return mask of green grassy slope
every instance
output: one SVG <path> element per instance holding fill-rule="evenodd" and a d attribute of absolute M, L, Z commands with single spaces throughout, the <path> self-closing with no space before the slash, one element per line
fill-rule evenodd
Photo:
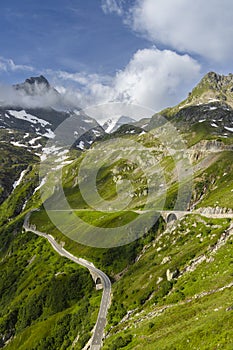
<path fill-rule="evenodd" d="M 184 349 L 232 349 L 232 331 L 230 325 L 233 321 L 232 296 L 232 235 L 228 239 L 230 219 L 207 219 L 196 214 L 191 214 L 167 229 L 162 217 L 148 232 L 144 232 L 141 238 L 122 247 L 107 249 L 84 246 L 63 235 L 51 222 L 42 206 L 39 192 L 33 194 L 35 188 L 38 184 L 38 167 L 33 166 L 20 184 L 1 206 L 1 259 L 0 267 L 3 278 L 1 286 L 0 329 L 3 344 L 7 339 L 11 339 L 5 349 L 69 349 L 76 335 L 80 335 L 76 348 L 81 348 L 90 335 L 90 329 L 94 324 L 100 300 L 100 293 L 95 291 L 88 272 L 54 253 L 48 244 L 43 239 L 22 231 L 23 218 L 27 211 L 39 206 L 40 210 L 32 214 L 31 221 L 39 230 L 52 234 L 58 242 L 62 242 L 67 250 L 76 255 L 88 259 L 109 274 L 113 283 L 113 296 L 108 318 L 107 335 L 104 344 L 104 349 Z M 123 222 L 129 222 L 139 215 L 138 210 L 143 208 L 147 198 L 146 190 L 148 185 L 142 170 L 137 171 L 135 165 L 124 160 L 117 161 L 109 166 L 105 164 L 100 169 L 97 175 L 97 188 L 100 195 L 109 202 L 117 198 L 117 188 L 114 176 L 121 180 L 126 179 L 132 182 L 135 194 L 127 208 L 116 213 L 95 211 L 83 199 L 77 180 L 77 175 L 81 162 L 90 151 L 88 151 L 63 169 L 63 181 L 64 191 L 69 203 L 79 217 L 90 224 L 90 231 L 96 227 L 108 228 L 121 226 Z M 232 151 L 223 148 L 210 151 L 205 141 L 215 140 L 222 141 L 224 145 L 229 146 L 233 139 L 229 137 L 225 142 L 219 135 L 209 134 L 209 125 L 202 129 L 199 124 L 195 124 L 189 129 L 185 128 L 183 136 L 189 149 L 185 151 L 193 162 L 193 180 L 191 204 L 194 208 L 213 207 L 232 208 L 233 191 Z M 142 144 L 157 157 L 156 167 L 148 166 L 149 172 L 153 179 L 157 179 L 156 168 L 158 164 L 163 171 L 167 189 L 165 208 L 172 208 L 176 200 L 178 187 L 175 163 L 170 154 L 160 146 L 158 139 L 146 134 L 133 136 L 128 134 L 119 140 L 119 150 L 125 141 L 135 139 L 137 143 Z M 48 200 L 59 208 L 61 192 L 58 187 Z M 150 200 L 159 202 L 160 196 Z M 82 225 L 74 229 L 82 231 Z M 48 181 L 52 181 L 57 176 L 52 176 Z M 92 169 L 93 161 L 87 165 Z M 173 278 L 168 277 L 173 273 Z"/>
<path fill-rule="evenodd" d="M 76 244 L 65 237 L 54 228 L 43 210 L 33 214 L 32 221 L 42 231 L 50 231 L 57 239 L 65 242 L 67 249 L 76 254 L 86 257 L 110 274 L 113 280 L 113 297 L 108 319 L 107 336 L 105 342 L 104 349 L 154 349 L 156 344 L 157 349 L 181 349 L 185 346 L 190 349 L 224 348 L 231 349 L 232 344 L 231 340 L 232 332 L 229 328 L 233 315 L 230 309 L 232 305 L 232 287 L 226 288 L 232 281 L 232 237 L 219 248 L 216 254 L 212 254 L 212 250 L 227 230 L 230 224 L 229 219 L 209 219 L 191 214 L 184 219 L 173 229 L 165 230 L 161 221 L 157 230 L 152 230 L 148 236 L 128 246 L 108 250 L 86 247 Z M 192 204 L 198 203 L 196 207 L 221 207 L 232 208 L 232 152 L 220 150 L 214 153 L 211 161 L 200 167 L 211 154 L 208 149 L 202 152 L 193 164 L 194 171 Z M 177 193 L 177 183 L 171 175 L 174 168 L 174 163 L 171 157 L 161 158 L 161 163 L 165 172 L 169 186 L 167 193 L 167 208 L 171 205 Z M 73 169 L 78 165 L 79 161 L 68 167 L 64 181 L 65 190 L 69 201 L 81 208 L 83 204 L 78 187 L 73 190 L 74 179 L 71 174 Z M 104 198 L 112 199 L 115 195 L 115 184 L 111 182 L 110 170 L 106 168 L 100 171 L 97 185 Z M 112 221 L 112 214 L 101 216 L 99 212 L 87 211 L 76 213 L 95 226 L 118 225 Z M 167 281 L 167 270 L 180 274 L 205 256 L 204 261 L 200 260 L 193 272 L 186 272 L 180 277 Z M 192 144 L 199 142 L 207 133 L 199 133 L 199 129 L 195 128 L 195 140 Z M 129 312 L 128 321 L 120 322 Z M 215 140 L 214 136 L 210 137 Z"/>
<path fill-rule="evenodd" d="M 88 272 L 68 260 L 57 255 L 45 240 L 29 233 L 18 232 L 8 250 L 8 255 L 3 258 L 0 265 L 1 275 L 1 283 L 0 287 L 1 299 L 0 329 L 2 337 L 11 339 L 6 349 L 62 349 L 68 349 L 78 334 L 81 336 L 77 348 L 81 349 L 88 337 L 88 333 L 94 325 L 98 310 L 99 295 L 95 293 L 93 282 Z"/>
<path fill-rule="evenodd" d="M 109 317 L 112 327 L 105 342 L 104 349 L 117 349 L 121 348 L 130 349 L 160 349 L 211 349 L 217 348 L 232 349 L 232 338 L 233 332 L 230 326 L 233 320 L 233 310 L 232 293 L 233 281 L 232 266 L 233 262 L 232 255 L 232 248 L 233 240 L 231 236 L 224 245 L 214 252 L 213 248 L 229 224 L 228 220 L 210 220 L 200 217 L 189 216 L 179 223 L 176 228 L 167 229 L 166 234 L 151 244 L 133 268 L 128 270 L 122 279 L 115 284 L 115 295 Z M 180 277 L 167 281 L 166 272 L 169 268 L 171 272 L 178 269 Z M 128 319 L 119 324 L 119 320 L 124 313 L 120 314 L 120 310 L 133 310 Z M 131 339 L 127 346 L 119 346 L 119 337 Z M 143 298 L 137 300 L 137 294 L 146 296 Z M 191 267 L 190 271 L 184 272 L 187 266 Z M 202 261 L 197 258 L 207 257 Z"/>
<path fill-rule="evenodd" d="M 9 349 L 23 349 L 27 350 L 38 349 L 69 349 L 78 335 L 78 340 L 75 346 L 76 349 L 81 349 L 90 337 L 90 332 L 94 325 L 96 320 L 102 293 L 96 291 L 94 284 L 87 270 L 68 260 L 59 256 L 45 240 L 32 233 L 24 232 L 22 228 L 25 213 L 32 208 L 40 206 L 41 202 L 39 192 L 33 194 L 34 190 L 38 185 L 38 166 L 31 164 L 33 157 L 23 158 L 21 151 L 13 153 L 15 159 L 9 158 L 8 160 L 20 164 L 22 157 L 28 170 L 21 182 L 1 205 L 0 224 L 0 272 L 1 276 L 0 287 L 0 346 Z"/>

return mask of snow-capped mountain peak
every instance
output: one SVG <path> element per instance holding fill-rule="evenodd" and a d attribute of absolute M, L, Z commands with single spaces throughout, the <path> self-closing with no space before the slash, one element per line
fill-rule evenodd
<path fill-rule="evenodd" d="M 131 124 L 135 123 L 135 120 L 133 118 L 126 116 L 117 116 L 112 119 L 110 119 L 103 124 L 103 129 L 104 129 L 106 133 L 111 133 L 115 132 L 118 128 L 125 124 Z"/>

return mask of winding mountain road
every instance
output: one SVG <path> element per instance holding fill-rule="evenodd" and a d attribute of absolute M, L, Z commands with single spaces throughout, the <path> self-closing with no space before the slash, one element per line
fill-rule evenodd
<path fill-rule="evenodd" d="M 57 243 L 52 235 L 45 233 L 39 231 L 29 225 L 29 220 L 31 213 L 30 211 L 28 214 L 26 214 L 23 226 L 26 231 L 30 231 L 34 233 L 47 239 L 57 253 L 69 259 L 82 266 L 86 267 L 89 271 L 100 279 L 103 287 L 103 291 L 102 296 L 100 307 L 97 319 L 93 332 L 93 334 L 87 345 L 86 344 L 85 349 L 96 350 L 101 349 L 104 332 L 105 327 L 107 322 L 107 315 L 108 309 L 110 305 L 111 295 L 111 284 L 110 280 L 106 274 L 102 271 L 98 269 L 90 262 L 81 258 L 78 258 L 70 253 Z M 203 215 L 207 217 L 218 218 L 232 218 L 233 215 L 231 213 L 227 214 L 212 214 L 204 213 L 196 211 L 191 212 L 179 211 L 163 211 L 159 214 L 169 214 L 174 213 L 178 218 L 188 214 L 198 214 Z M 143 212 L 139 211 L 135 211 L 142 215 Z"/>
<path fill-rule="evenodd" d="M 90 262 L 81 258 L 77 258 L 62 247 L 55 241 L 54 237 L 48 234 L 39 231 L 35 229 L 29 225 L 29 220 L 31 213 L 27 213 L 25 217 L 23 227 L 25 231 L 29 231 L 34 233 L 39 236 L 41 236 L 47 239 L 54 249 L 58 254 L 67 258 L 82 266 L 86 267 L 91 273 L 93 273 L 100 278 L 102 283 L 103 289 L 102 297 L 99 311 L 93 334 L 90 343 L 90 350 L 97 350 L 101 349 L 104 332 L 104 329 L 106 325 L 107 319 L 107 312 L 110 305 L 111 293 L 111 284 L 110 280 L 106 274 L 102 271 L 98 269 Z"/>

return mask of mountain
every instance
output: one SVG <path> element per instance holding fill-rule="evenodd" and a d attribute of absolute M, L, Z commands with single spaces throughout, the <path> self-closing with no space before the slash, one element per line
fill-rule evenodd
<path fill-rule="evenodd" d="M 233 107 L 233 74 L 226 75 L 220 75 L 214 72 L 207 73 L 188 95 L 186 99 L 174 107 L 165 109 L 162 113 L 171 116 L 178 112 L 181 109 L 192 106 L 204 105 L 205 104 L 217 103 L 225 105 L 232 109 Z"/>
<path fill-rule="evenodd" d="M 220 75 L 214 72 L 210 72 L 206 74 L 200 82 L 192 91 L 189 95 L 186 101 L 187 104 L 203 104 L 211 102 L 224 102 L 233 108 L 233 74 L 226 75 Z"/>
<path fill-rule="evenodd" d="M 103 129 L 96 120 L 90 117 L 79 109 L 63 111 L 58 110 L 54 107 L 43 107 L 29 108 L 24 106 L 24 96 L 36 98 L 51 93 L 59 96 L 58 92 L 51 86 L 45 76 L 27 78 L 24 83 L 13 86 L 13 88 L 23 93 L 22 102 L 22 106 L 16 105 L 9 106 L 4 106 L 4 102 L 0 107 L 0 138 L 3 160 L 0 178 L 0 203 L 5 200 L 13 189 L 13 185 L 22 171 L 26 169 L 29 164 L 39 161 L 40 157 L 45 157 L 44 153 L 50 151 L 45 147 L 48 140 L 54 140 L 56 143 L 56 130 L 59 125 L 66 121 L 72 121 L 69 131 L 69 143 L 68 148 L 72 147 L 78 151 L 82 151 L 87 148 L 99 137 L 105 134 Z M 18 160 L 15 165 L 16 155 L 21 155 Z M 63 148 L 60 153 L 65 151 Z M 11 170 L 14 165 L 14 171 Z"/>
<path fill-rule="evenodd" d="M 112 119 L 110 119 L 106 122 L 103 125 L 103 129 L 104 129 L 106 133 L 112 133 L 118 130 L 122 125 L 129 124 L 131 125 L 135 123 L 135 119 L 132 118 L 127 116 L 122 116 L 114 122 Z"/>
<path fill-rule="evenodd" d="M 101 290 L 96 290 L 96 281 L 92 280 L 89 273 L 53 250 L 47 240 L 23 229 L 25 214 L 31 213 L 29 222 L 33 229 L 44 233 L 45 237 L 53 236 L 59 246 L 65 247 L 72 255 L 89 260 L 110 276 L 112 284 L 111 303 L 102 346 L 103 350 L 129 349 L 167 350 L 174 349 L 232 349 L 232 330 L 233 314 L 232 290 L 233 200 L 233 149 L 232 108 L 230 103 L 232 83 L 230 78 L 209 73 L 201 81 L 186 100 L 147 119 L 138 122 L 121 125 L 115 132 L 108 134 L 94 121 L 78 111 L 58 113 L 54 110 L 29 111 L 21 112 L 27 121 L 15 117 L 22 109 L 3 109 L 5 123 L 0 130 L 2 150 L 0 172 L 2 201 L 0 205 L 0 269 L 2 277 L 0 283 L 0 346 L 6 350 L 79 349 L 88 348 L 100 306 Z M 39 156 L 42 152 L 32 148 L 40 143 L 43 149 L 48 137 L 37 134 L 33 125 L 28 137 L 21 122 L 34 125 L 25 112 L 50 123 L 44 126 L 38 120 L 34 121 L 55 133 L 56 115 L 62 119 L 73 113 L 82 120 L 81 126 L 96 125 L 86 134 L 87 151 L 84 146 L 84 140 L 76 140 L 71 150 L 55 149 L 51 159 L 47 148 L 48 160 L 45 176 L 39 181 L 40 160 Z M 146 227 L 131 227 L 127 232 L 121 231 L 122 227 L 145 215 Z M 103 248 L 103 242 L 117 243 L 118 236 L 111 236 L 114 227 L 126 244 L 109 248 Z M 41 193 L 46 205 L 51 205 L 58 222 L 52 222 L 42 203 Z M 93 236 L 100 246 L 83 245 L 82 240 Z M 70 210 L 61 207 L 64 194 Z M 78 226 L 68 220 L 73 216 L 80 219 Z M 120 206 L 119 211 L 112 210 L 117 202 Z M 91 143 L 93 135 L 87 134 L 95 131 L 95 142 Z M 104 227 L 106 234 L 102 237 L 98 237 Z M 227 97 L 214 102 L 218 95 Z M 90 173 L 94 178 L 94 182 L 87 180 Z M 62 171 L 62 187 L 59 181 L 61 167 Z M 24 148 L 16 145 L 24 141 Z M 135 240 L 127 240 L 133 233 Z M 9 129 L 14 122 L 15 129 Z M 155 220 L 149 225 L 151 217 Z"/>
<path fill-rule="evenodd" d="M 104 134 L 104 131 L 95 119 L 91 118 L 79 109 L 63 111 L 52 106 L 44 108 L 42 104 L 40 107 L 33 108 L 25 107 L 22 99 L 22 106 L 4 106 L 4 102 L 0 108 L 0 129 L 11 129 L 26 133 L 21 140 L 25 146 L 25 140 L 29 140 L 28 132 L 30 135 L 30 139 L 40 136 L 48 139 L 56 137 L 54 132 L 60 124 L 69 118 L 75 118 L 73 133 L 77 136 L 79 130 L 80 135 L 82 135 L 89 131 L 87 142 L 84 143 L 86 146 L 95 140 L 96 136 L 100 134 Z M 26 79 L 24 83 L 19 84 L 12 86 L 15 90 L 23 92 L 24 96 L 36 98 L 51 93 L 56 94 L 59 98 L 59 92 L 51 86 L 46 78 L 42 75 L 38 77 L 33 77 Z M 90 139 L 90 130 L 93 129 L 92 136 Z M 84 140 L 85 142 L 85 137 L 83 135 Z"/>
<path fill-rule="evenodd" d="M 151 130 L 159 124 L 159 120 L 164 120 L 163 118 L 173 123 L 176 127 L 181 128 L 183 132 L 187 131 L 190 132 L 194 129 L 199 129 L 209 138 L 213 135 L 226 139 L 232 135 L 233 129 L 233 75 L 229 74 L 228 76 L 220 75 L 211 71 L 203 77 L 203 78 L 192 91 L 186 99 L 174 107 L 168 108 L 154 115 L 144 128 L 147 130 Z"/>
<path fill-rule="evenodd" d="M 52 92 L 58 95 L 59 94 L 56 89 L 50 86 L 50 85 L 47 79 L 42 75 L 38 76 L 40 77 L 31 77 L 26 79 L 24 83 L 13 85 L 14 89 L 26 93 L 26 94 L 31 96 L 42 95 L 49 94 L 47 93 Z"/>

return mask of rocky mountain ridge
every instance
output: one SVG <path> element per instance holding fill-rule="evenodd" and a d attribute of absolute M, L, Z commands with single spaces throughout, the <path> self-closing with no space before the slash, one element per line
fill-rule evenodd
<path fill-rule="evenodd" d="M 224 102 L 233 108 L 233 74 L 225 75 L 221 75 L 214 72 L 210 72 L 205 75 L 189 95 L 187 99 L 184 103 L 191 104 L 202 104 L 210 102 Z M 179 106 L 182 107 L 182 104 Z"/>
<path fill-rule="evenodd" d="M 224 104 L 229 108 L 233 108 L 233 74 L 229 73 L 228 75 L 221 75 L 214 72 L 207 73 L 188 95 L 188 97 L 177 105 L 173 107 L 165 109 L 161 113 L 169 116 L 173 116 L 181 110 L 181 109 L 192 106 L 198 106 L 206 104 L 217 103 Z"/>
<path fill-rule="evenodd" d="M 17 136 L 18 136 L 17 140 L 12 140 L 12 142 L 18 142 L 18 146 L 27 147 L 30 149 L 30 141 L 42 136 L 46 139 L 51 139 L 56 136 L 55 130 L 59 125 L 70 118 L 76 119 L 73 131 L 73 137 L 74 147 L 76 147 L 80 150 L 90 147 L 90 144 L 99 136 L 104 134 L 104 130 L 96 120 L 87 115 L 78 108 L 71 110 L 60 110 L 53 107 L 45 107 L 25 108 L 22 102 L 22 106 L 4 106 L 4 103 L 0 108 L 0 129 L 5 130 L 13 130 L 21 133 L 22 135 L 21 140 L 18 140 L 19 136 L 18 132 Z M 59 93 L 55 88 L 51 86 L 47 79 L 42 75 L 38 77 L 31 77 L 26 79 L 24 83 L 14 85 L 13 88 L 26 96 L 36 98 L 36 97 L 52 93 L 59 97 Z M 40 152 L 38 148 L 37 153 Z"/>
<path fill-rule="evenodd" d="M 26 79 L 25 82 L 18 84 L 12 86 L 16 90 L 21 91 L 31 96 L 39 95 L 43 95 L 46 94 L 51 91 L 57 94 L 59 94 L 57 90 L 51 86 L 48 80 L 42 75 L 41 75 L 37 77 L 31 77 Z"/>

